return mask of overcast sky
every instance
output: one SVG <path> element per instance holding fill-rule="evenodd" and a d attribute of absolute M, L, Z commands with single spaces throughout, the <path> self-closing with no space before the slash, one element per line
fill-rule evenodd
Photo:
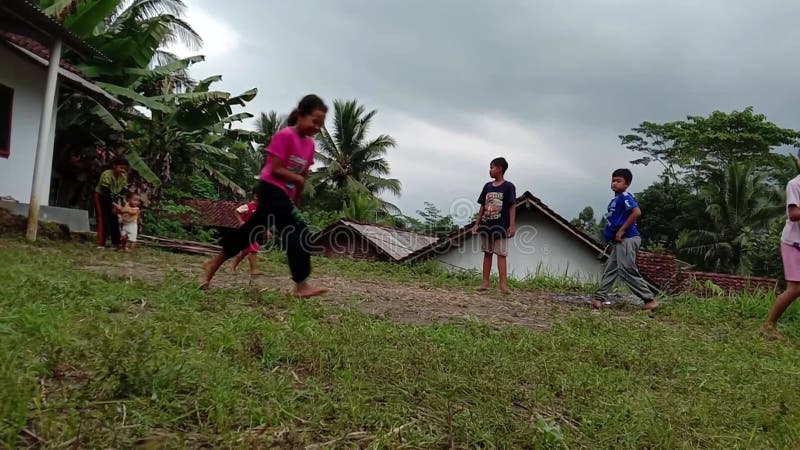
<path fill-rule="evenodd" d="M 393 176 L 403 181 L 403 197 L 392 200 L 410 215 L 428 200 L 447 213 L 474 202 L 488 176 L 488 162 L 496 156 L 505 156 L 511 164 L 506 177 L 516 185 L 519 194 L 528 189 L 568 219 L 574 217 L 586 204 L 602 211 L 611 195 L 610 172 L 639 156 L 620 146 L 618 136 L 643 121 L 679 120 L 690 114 L 705 115 L 714 110 L 730 111 L 751 105 L 779 125 L 797 129 L 800 113 L 797 84 L 800 50 L 800 2 L 789 0 L 495 0 L 302 0 L 275 2 L 248 0 L 188 0 L 188 20 L 206 41 L 201 53 L 208 58 L 192 70 L 195 77 L 223 74 L 219 87 L 237 94 L 255 86 L 260 92 L 248 109 L 251 113 L 273 110 L 287 114 L 304 93 L 317 93 L 327 101 L 355 98 L 368 108 L 378 110 L 372 134 L 391 134 L 399 144 L 388 156 Z M 633 193 L 640 191 L 657 177 L 657 167 L 634 167 Z"/>

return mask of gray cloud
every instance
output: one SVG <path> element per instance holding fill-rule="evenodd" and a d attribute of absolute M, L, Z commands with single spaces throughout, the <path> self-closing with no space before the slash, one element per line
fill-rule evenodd
<path fill-rule="evenodd" d="M 757 3 L 734 0 L 679 1 L 607 0 L 498 1 L 408 0 L 401 2 L 356 0 L 275 2 L 193 0 L 189 5 L 206 15 L 206 20 L 227 24 L 204 37 L 208 44 L 208 61 L 195 69 L 199 75 L 223 73 L 225 88 L 236 92 L 255 86 L 260 92 L 251 109 L 287 111 L 302 94 L 315 91 L 327 98 L 357 98 L 368 107 L 379 109 L 374 132 L 394 135 L 400 144 L 390 157 L 394 173 L 405 184 L 404 195 L 397 202 L 407 214 L 422 208 L 422 201 L 431 201 L 446 211 L 454 198 L 473 198 L 486 178 L 488 160 L 503 153 L 513 164 L 508 176 L 520 190 L 531 190 L 568 218 L 588 204 L 602 209 L 609 194 L 609 172 L 635 156 L 618 144 L 617 136 L 644 120 L 678 120 L 689 114 L 705 114 L 715 109 L 730 110 L 752 105 L 782 126 L 793 127 L 800 117 L 796 107 L 800 96 L 794 86 L 798 64 L 792 59 L 800 46 L 800 33 L 794 23 L 800 4 L 789 0 L 767 0 Z M 636 168 L 635 190 L 644 188 L 657 174 L 656 168 Z"/>

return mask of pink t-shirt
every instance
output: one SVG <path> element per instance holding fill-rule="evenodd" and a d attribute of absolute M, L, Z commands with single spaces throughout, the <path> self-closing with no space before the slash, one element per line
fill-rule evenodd
<path fill-rule="evenodd" d="M 286 168 L 294 173 L 301 173 L 307 170 L 313 163 L 315 145 L 313 137 L 301 137 L 294 127 L 286 127 L 274 135 L 267 150 L 266 163 L 260 174 L 261 180 L 271 183 L 281 188 L 293 200 L 295 196 L 295 187 L 293 183 L 288 183 L 284 180 L 276 178 L 272 175 L 272 156 L 278 157 Z"/>
<path fill-rule="evenodd" d="M 792 222 L 788 217 L 788 210 L 790 205 L 800 206 L 800 175 L 787 182 L 786 191 L 787 219 L 782 233 L 781 240 L 784 243 L 792 245 L 793 244 L 800 244 L 800 221 L 796 222 Z"/>

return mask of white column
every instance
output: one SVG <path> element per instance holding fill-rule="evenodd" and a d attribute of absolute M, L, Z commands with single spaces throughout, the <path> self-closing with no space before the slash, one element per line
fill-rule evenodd
<path fill-rule="evenodd" d="M 38 225 L 40 198 L 40 188 L 41 184 L 39 179 L 44 165 L 51 161 L 48 157 L 52 152 L 50 133 L 56 99 L 56 92 L 62 47 L 62 38 L 57 37 L 51 48 L 41 117 L 37 145 L 35 152 L 35 159 L 31 192 L 26 238 L 32 241 L 36 240 Z"/>

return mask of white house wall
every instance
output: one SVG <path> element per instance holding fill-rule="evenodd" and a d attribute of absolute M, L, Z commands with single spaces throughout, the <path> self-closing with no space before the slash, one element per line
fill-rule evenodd
<path fill-rule="evenodd" d="M 537 211 L 519 208 L 517 218 L 517 234 L 509 243 L 508 267 L 510 276 L 517 279 L 523 279 L 540 274 L 545 274 L 578 278 L 584 281 L 598 279 L 602 276 L 603 263 L 597 259 L 597 253 L 576 237 Z M 461 247 L 449 251 L 437 257 L 438 261 L 446 267 L 451 268 L 482 271 L 483 254 L 480 249 L 479 238 L 470 235 Z M 497 273 L 495 260 L 492 270 Z"/>
<path fill-rule="evenodd" d="M 29 203 L 34 164 L 34 156 L 37 143 L 46 79 L 46 70 L 0 45 L 0 84 L 6 85 L 14 90 L 10 147 L 10 154 L 8 158 L 0 157 L 0 197 L 9 196 L 20 202 Z M 52 151 L 56 121 L 56 110 L 54 110 L 51 130 L 50 134 L 51 138 L 47 148 L 48 153 L 41 168 L 40 185 L 40 205 L 48 205 L 52 165 Z"/>

